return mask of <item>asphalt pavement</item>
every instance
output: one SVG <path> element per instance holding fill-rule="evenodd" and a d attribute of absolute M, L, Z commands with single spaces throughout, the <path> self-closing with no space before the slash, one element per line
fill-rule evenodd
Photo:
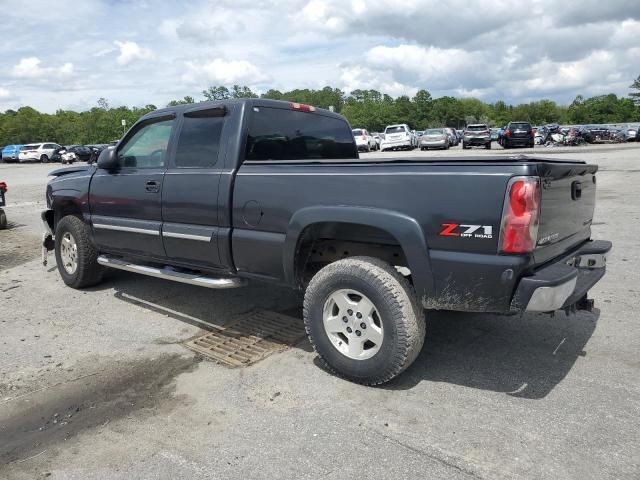
<path fill-rule="evenodd" d="M 321 369 L 307 341 L 249 367 L 232 369 L 198 358 L 182 342 L 256 308 L 300 315 L 301 297 L 295 292 L 254 283 L 240 290 L 216 291 L 113 271 L 100 286 L 79 292 L 66 287 L 59 278 L 53 258 L 46 268 L 39 259 L 40 211 L 44 206 L 44 187 L 51 164 L 0 165 L 0 178 L 9 184 L 7 216 L 13 227 L 0 235 L 0 479 L 105 479 L 153 478 L 158 479 L 390 478 L 469 479 L 640 479 L 640 333 L 638 307 L 640 296 L 640 144 L 534 149 L 533 154 L 582 159 L 599 164 L 597 205 L 592 237 L 614 241 L 606 277 L 590 292 L 598 309 L 590 313 L 506 317 L 441 312 L 428 314 L 426 346 L 413 366 L 391 383 L 378 388 L 356 386 L 333 376 Z M 454 150 L 409 153 L 413 157 L 531 154 L 531 150 Z M 375 154 L 365 156 L 407 156 L 406 152 Z"/>

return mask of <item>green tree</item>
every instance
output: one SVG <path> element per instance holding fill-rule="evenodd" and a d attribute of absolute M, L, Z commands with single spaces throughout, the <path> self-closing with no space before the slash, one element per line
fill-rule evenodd
<path fill-rule="evenodd" d="M 630 88 L 635 91 L 630 93 L 629 95 L 633 101 L 636 106 L 640 107 L 640 74 L 633 82 Z"/>
<path fill-rule="evenodd" d="M 231 98 L 231 93 L 227 87 L 223 86 L 211 86 L 207 89 L 202 91 L 202 93 L 206 100 L 213 101 L 219 100 L 223 100 Z"/>

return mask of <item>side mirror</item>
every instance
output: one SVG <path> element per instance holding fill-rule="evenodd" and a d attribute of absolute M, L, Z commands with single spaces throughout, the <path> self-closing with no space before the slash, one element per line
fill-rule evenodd
<path fill-rule="evenodd" d="M 115 170 L 118 166 L 118 159 L 115 148 L 105 148 L 100 154 L 98 158 L 97 164 L 98 168 L 108 170 Z"/>

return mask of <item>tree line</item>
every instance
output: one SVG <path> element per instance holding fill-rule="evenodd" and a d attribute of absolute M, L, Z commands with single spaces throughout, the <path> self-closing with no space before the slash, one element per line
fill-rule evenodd
<path fill-rule="evenodd" d="M 547 99 L 514 105 L 501 101 L 487 103 L 475 98 L 456 98 L 449 96 L 433 98 L 427 90 L 420 90 L 413 97 L 401 96 L 395 98 L 375 90 L 354 90 L 348 95 L 339 89 L 328 86 L 321 89 L 297 89 L 286 91 L 271 89 L 259 95 L 246 86 L 213 86 L 203 91 L 200 99 L 189 96 L 169 102 L 167 106 L 233 98 L 261 98 L 291 101 L 313 105 L 320 108 L 331 108 L 345 116 L 354 127 L 366 128 L 371 131 L 382 131 L 387 124 L 406 123 L 416 130 L 442 126 L 462 128 L 467 124 L 480 122 L 499 127 L 513 120 L 524 120 L 536 125 L 552 123 L 573 124 L 640 122 L 640 75 L 631 86 L 632 92 L 627 98 L 611 94 L 585 98 L 579 94 L 570 105 L 561 105 Z M 42 113 L 28 106 L 0 113 L 0 145 L 45 141 L 53 141 L 63 144 L 81 144 L 104 143 L 120 138 L 123 132 L 122 119 L 128 128 L 143 115 L 158 108 L 154 105 L 132 108 L 125 106 L 111 107 L 106 99 L 100 98 L 94 108 L 80 112 L 60 110 L 53 114 Z"/>

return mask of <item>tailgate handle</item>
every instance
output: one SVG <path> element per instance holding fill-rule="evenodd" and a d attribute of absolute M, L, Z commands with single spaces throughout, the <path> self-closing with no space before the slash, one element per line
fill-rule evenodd
<path fill-rule="evenodd" d="M 577 200 L 577 199 L 581 198 L 582 190 L 582 186 L 581 182 L 577 181 L 573 181 L 571 188 L 571 195 L 573 200 Z"/>

